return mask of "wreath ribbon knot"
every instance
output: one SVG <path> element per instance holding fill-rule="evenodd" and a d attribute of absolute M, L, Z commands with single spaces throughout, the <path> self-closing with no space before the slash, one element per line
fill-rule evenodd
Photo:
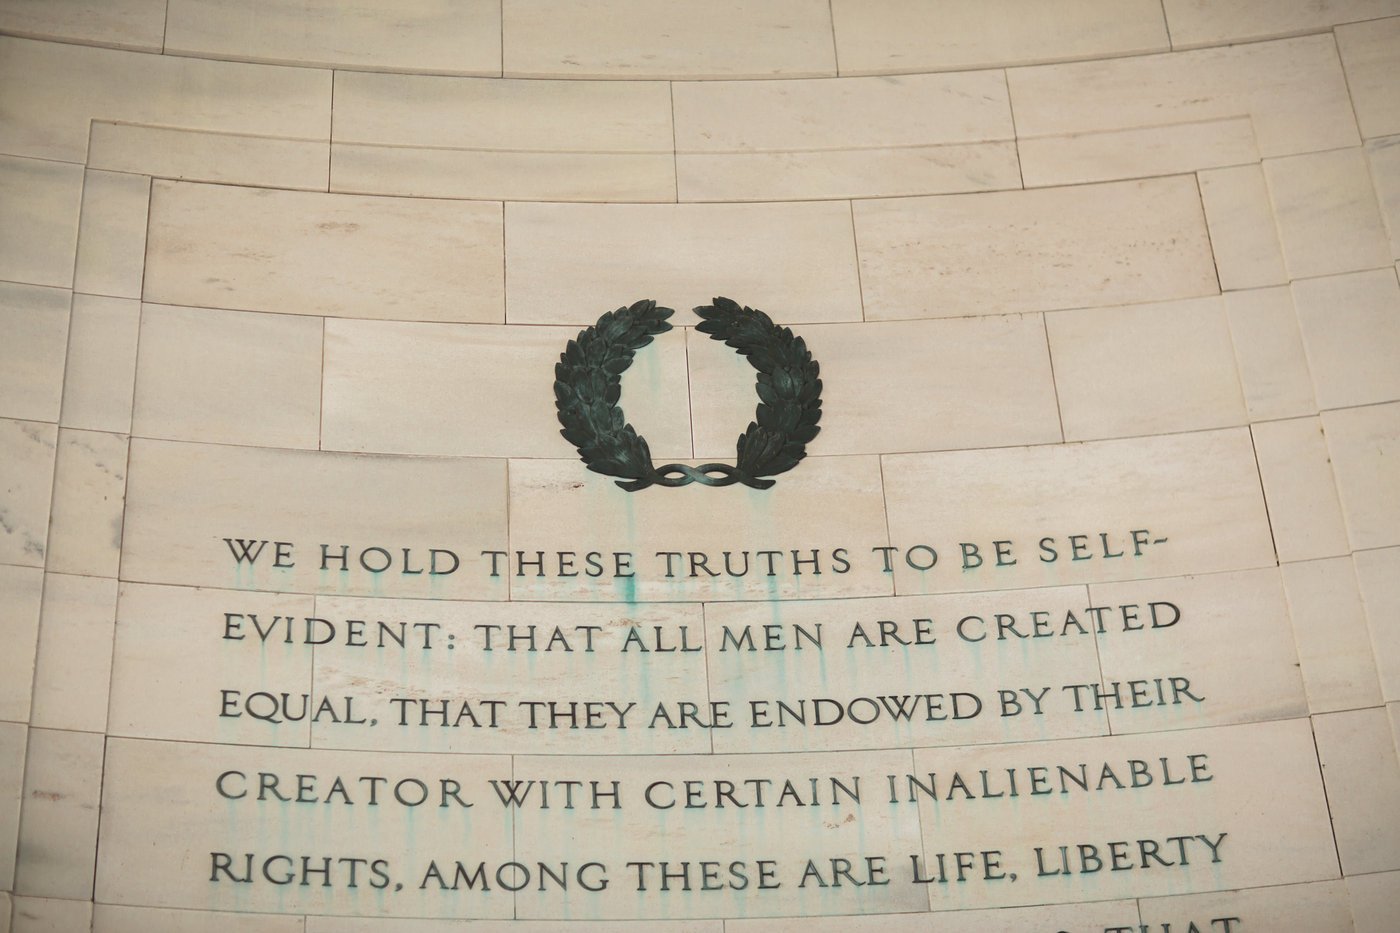
<path fill-rule="evenodd" d="M 589 470 L 619 478 L 617 485 L 630 493 L 652 485 L 675 487 L 696 482 L 713 487 L 740 484 L 759 489 L 769 489 L 776 481 L 765 478 L 793 469 L 806 455 L 805 446 L 820 432 L 821 388 L 818 365 L 803 341 L 788 328 L 776 325 L 766 313 L 717 296 L 711 305 L 693 309 L 701 319 L 696 329 L 745 356 L 756 371 L 756 390 L 760 400 L 754 418 L 738 439 L 736 464 L 708 463 L 695 467 L 674 463 L 655 468 L 647 443 L 626 420 L 620 405 L 621 379 L 638 350 L 651 343 L 655 336 L 672 329 L 672 310 L 647 299 L 606 313 L 569 341 L 555 368 L 554 394 L 563 437 L 574 445 Z"/>

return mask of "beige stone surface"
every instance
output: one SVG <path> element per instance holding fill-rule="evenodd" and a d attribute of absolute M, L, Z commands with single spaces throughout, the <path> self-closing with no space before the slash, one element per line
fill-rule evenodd
<path fill-rule="evenodd" d="M 1090 584 L 1090 605 L 1110 607 L 1114 625 L 1096 637 L 1103 684 L 1110 693 L 1116 681 L 1124 701 L 1122 709 L 1111 699 L 1104 701 L 1114 734 L 1196 728 L 1298 717 L 1309 713 L 1288 619 L 1288 610 L 1278 571 L 1267 569 L 1115 584 Z M 1157 704 L 1156 678 L 1184 678 L 1192 695 L 1203 698 L 1199 704 L 1173 689 L 1185 683 L 1166 682 L 1167 705 Z M 1143 680 L 1148 698 L 1135 707 L 1131 683 Z M 1124 612 L 1120 607 L 1142 607 Z M 1180 620 L 1171 624 L 1179 610 Z"/>
<path fill-rule="evenodd" d="M 563 920 L 475 920 L 429 919 L 341 918 L 307 916 L 305 933 L 722 933 L 725 925 L 732 925 L 732 921 L 710 920 L 649 920 L 635 921 L 619 920 L 597 921 Z"/>
<path fill-rule="evenodd" d="M 831 75 L 837 72 L 829 6 L 818 0 L 774 0 L 765 4 L 739 0 L 686 0 L 660 5 L 643 0 L 584 0 L 580 2 L 537 2 L 509 0 L 501 5 L 504 74 L 519 77 L 701 78 L 782 75 Z"/>
<path fill-rule="evenodd" d="M 23 791 L 23 779 L 27 741 L 27 725 L 0 721 L 0 806 L 3 817 L 0 821 L 0 888 L 10 892 L 14 885 L 15 857 Z M 8 917 L 7 904 L 0 903 L 0 916 Z"/>
<path fill-rule="evenodd" d="M 1281 561 L 1297 561 L 1348 554 L 1350 550 L 1346 530 L 1321 421 L 1315 417 L 1254 424 L 1251 429 L 1276 549 Z"/>
<path fill-rule="evenodd" d="M 837 0 L 831 5 L 841 74 L 875 74 L 887 72 L 931 71 L 1137 54 L 1165 50 L 1170 45 L 1160 7 L 1149 0 L 1066 0 L 1028 5 L 1009 0 L 973 4 L 950 0 L 915 5 L 894 0 Z"/>
<path fill-rule="evenodd" d="M 104 772 L 104 739 L 101 734 L 32 728 L 28 732 L 28 751 L 25 764 L 24 799 L 20 824 L 15 883 L 15 892 L 43 897 L 91 899 L 93 895 L 93 866 L 97 846 L 98 812 Z"/>
<path fill-rule="evenodd" d="M 0 419 L 0 520 L 0 563 L 37 567 L 44 566 L 57 436 L 57 426 L 48 423 Z"/>
<path fill-rule="evenodd" d="M 1383 220 L 1389 236 L 1392 256 L 1400 257 L 1400 135 L 1368 140 L 1366 150 L 1371 176 L 1380 206 Z"/>
<path fill-rule="evenodd" d="M 1389 548 L 1355 553 L 1352 557 L 1365 610 L 1383 697 L 1388 703 L 1400 700 L 1400 549 Z"/>
<path fill-rule="evenodd" d="M 1323 35 L 1156 55 L 1010 69 L 1007 74 L 1019 135 L 1040 136 L 1140 128 L 1247 115 L 1253 119 L 1258 149 L 1264 157 L 1357 145 L 1358 139 L 1344 75 L 1332 36 Z"/>
<path fill-rule="evenodd" d="M 0 29 L 8 34 L 158 52 L 163 48 L 166 4 L 163 0 L 29 0 L 4 0 L 0 5 Z"/>
<path fill-rule="evenodd" d="M 13 900 L 13 925 L 10 933 L 64 933 L 87 930 L 90 925 L 94 904 L 86 900 L 16 896 Z"/>
<path fill-rule="evenodd" d="M 335 316 L 431 320 L 502 321 L 503 317 L 501 205 L 359 197 L 348 195 L 161 182 L 153 187 L 144 299 L 158 303 Z"/>
<path fill-rule="evenodd" d="M 4 606 L 0 618 L 4 641 L 8 648 L 0 657 L 0 721 L 23 723 L 28 721 L 31 711 L 31 697 L 44 577 L 42 570 L 37 568 L 0 565 L 0 606 Z M 0 843 L 0 853 L 5 847 Z"/>
<path fill-rule="evenodd" d="M 1213 294 L 1218 288 L 1198 192 L 1193 177 L 1168 178 L 1026 191 L 856 202 L 855 223 L 867 320 L 964 316 L 1118 304 Z"/>
<path fill-rule="evenodd" d="M 62 289 L 0 282 L 0 328 L 6 336 L 0 349 L 0 413 L 7 417 L 53 422 L 58 420 L 63 385 L 70 316 L 70 292 Z"/>
<path fill-rule="evenodd" d="M 327 2 L 147 0 L 0 0 L 0 629 L 0 930 L 637 933 L 1147 930 L 1238 916 L 1244 929 L 1389 930 L 1400 869 L 1400 378 L 1400 139 L 1396 0 L 1063 0 L 554 2 Z M 756 403 L 752 367 L 697 331 L 689 309 L 719 293 L 764 309 L 810 342 L 825 379 L 823 433 L 774 487 L 617 489 L 560 439 L 547 376 L 564 344 L 603 312 L 646 295 L 678 309 L 677 327 L 628 368 L 621 399 L 656 462 L 727 463 Z M 780 890 L 639 890 L 626 861 L 777 859 Z M 387 859 L 385 891 L 361 862 L 358 883 L 236 883 L 278 855 Z M 1132 855 L 1141 838 L 1192 851 L 1191 865 L 1038 874 L 1036 858 Z M 1061 763 L 1159 774 L 1147 788 L 1032 793 L 1034 771 Z M 910 883 L 911 860 L 995 850 L 1018 881 Z M 860 774 L 864 803 L 744 806 L 719 796 L 779 777 L 801 796 Z M 497 864 L 606 862 L 608 890 L 512 883 Z M 397 700 L 483 705 L 506 705 L 502 727 L 398 723 Z M 858 710 L 951 695 L 983 701 L 975 718 L 855 721 Z M 460 794 L 474 806 L 367 802 L 362 779 L 375 774 Z M 756 702 L 817 705 L 846 703 L 840 725 L 743 723 Z M 317 785 L 314 801 L 220 797 L 215 777 Z M 242 703 L 260 691 L 332 711 L 271 725 Z M 627 729 L 571 727 L 576 703 L 634 703 Z M 492 891 L 438 890 L 427 870 L 482 863 Z M 889 800 L 887 775 L 939 782 L 941 801 Z M 892 885 L 837 883 L 834 868 L 884 858 Z M 482 649 L 484 626 L 529 630 L 539 650 Z M 878 641 L 928 619 L 933 643 L 852 644 L 858 622 Z M 620 783 L 625 809 L 567 801 L 592 781 Z M 373 642 L 378 626 L 432 636 L 432 647 Z M 1169 782 L 1192 756 L 1210 760 L 1210 783 Z M 649 805 L 663 779 L 704 805 Z M 1023 778 L 1015 798 L 980 792 L 1011 768 Z M 526 703 L 555 703 L 558 722 L 530 728 Z M 535 795 L 518 813 L 498 796 L 507 779 Z M 824 647 L 792 647 L 799 626 L 825 632 Z M 331 639 L 296 638 L 297 623 L 333 627 Z M 356 803 L 321 801 L 341 775 Z M 214 852 L 228 852 L 230 873 L 210 881 Z M 756 651 L 724 640 L 747 625 Z M 1182 616 L 1153 628 L 1150 606 Z M 959 622 L 1003 635 L 959 637 Z M 1033 638 L 1049 616 L 1067 631 Z M 1215 863 L 1201 837 L 1226 840 Z"/>
<path fill-rule="evenodd" d="M 705 613 L 711 698 L 729 704 L 738 727 L 714 732 L 715 752 L 842 750 L 981 744 L 1109 734 L 1108 717 L 1101 712 L 1076 713 L 1064 683 L 1099 683 L 1099 668 L 1084 586 L 1009 592 L 829 601 L 804 600 L 781 604 L 708 604 Z M 1070 614 L 1084 621 L 1082 631 L 1072 626 L 1063 637 L 1031 638 L 1037 620 L 1057 637 Z M 804 721 L 782 710 L 780 701 L 796 709 Z"/>
<path fill-rule="evenodd" d="M 98 904 L 94 906 L 92 933 L 304 933 L 305 922 L 303 917 L 138 907 Z M 341 925 L 335 929 L 347 929 Z"/>
<path fill-rule="evenodd" d="M 1354 148 L 1265 160 L 1264 169 L 1276 218 L 1286 266 L 1291 278 L 1295 279 L 1378 267 L 1390 264 L 1388 244 L 1363 150 Z"/>
<path fill-rule="evenodd" d="M 415 71 L 492 75 L 500 74 L 501 30 L 500 4 L 491 0 L 445 3 L 440 0 L 416 0 L 410 3 L 376 0 L 348 7 L 325 0 L 313 0 L 292 4 L 270 0 L 234 7 L 207 0 L 169 0 L 165 24 L 165 53 L 313 66 L 336 66 L 374 70 Z"/>
<path fill-rule="evenodd" d="M 7 218 L 0 239 L 0 278 L 13 282 L 69 288 L 73 283 L 73 269 L 78 233 L 79 206 L 83 188 L 83 173 L 80 167 L 46 160 L 0 156 L 0 214 Z"/>
<path fill-rule="evenodd" d="M 1252 163 L 1259 161 L 1252 123 L 1248 118 L 1234 117 L 1171 125 L 1018 139 L 1017 148 L 1026 187 L 1072 184 L 1173 174 Z"/>
<path fill-rule="evenodd" d="M 1011 140 L 1016 136 L 1006 85 L 999 71 L 822 80 L 691 82 L 674 84 L 675 144 L 678 153 L 754 153 L 909 147 Z"/>
<path fill-rule="evenodd" d="M 1392 0 L 1164 0 L 1163 6 L 1174 49 L 1325 31 L 1335 26 L 1396 14 L 1400 9 Z"/>
<path fill-rule="evenodd" d="M 1272 566 L 1275 560 L 1248 432 L 1241 428 L 1067 445 L 893 455 L 882 457 L 895 580 L 899 593 L 983 590 L 1083 582 L 1103 582 Z M 920 544 L 936 549 L 940 561 L 927 572 L 913 568 L 905 554 Z M 1006 557 L 998 567 L 994 541 L 1008 542 Z M 915 566 L 929 563 L 926 551 L 913 553 Z M 976 553 L 964 560 L 962 544 L 974 545 Z M 1133 530 L 1143 542 L 1134 556 Z"/>
<path fill-rule="evenodd" d="M 459 460 L 235 447 L 135 439 L 132 443 L 121 579 L 278 592 L 312 592 L 445 598 L 505 598 L 506 585 L 476 573 L 479 550 L 504 546 L 506 529 L 505 462 L 489 460 Z M 449 574 L 450 558 L 442 556 L 439 575 L 403 573 L 424 568 L 430 547 L 453 551 L 463 563 L 460 570 Z M 224 538 L 268 542 L 252 564 L 236 560 Z M 274 568 L 277 540 L 289 542 L 290 568 Z M 372 490 L 395 490 L 395 496 L 365 495 Z M 321 570 L 323 543 L 329 559 Z M 211 501 L 209 489 L 221 491 Z M 402 549 L 411 549 L 406 564 Z"/>
<path fill-rule="evenodd" d="M 107 730 L 117 592 L 117 581 L 107 578 L 50 573 L 45 578 L 40 633 L 34 676 L 32 726 L 100 733 Z"/>
<path fill-rule="evenodd" d="M 459 456 L 511 456 L 564 457 L 573 454 L 572 446 L 560 436 L 553 391 L 553 369 L 565 348 L 580 332 L 574 327 L 520 327 L 327 320 L 322 443 L 326 449 Z M 646 437 L 656 458 L 683 458 L 691 455 L 684 333 L 673 330 L 641 351 L 623 377 L 621 404 L 630 422 Z"/>
<path fill-rule="evenodd" d="M 46 566 L 50 571 L 115 577 L 120 563 L 125 485 L 129 439 L 126 435 L 65 429 L 59 430 L 50 518 Z"/>
<path fill-rule="evenodd" d="M 143 175 L 90 170 L 84 178 L 74 283 L 74 289 L 88 294 L 133 298 L 139 298 L 144 270 L 147 218 L 150 193 L 150 179 Z"/>
<path fill-rule="evenodd" d="M 928 771 L 941 776 L 943 789 L 937 801 L 921 796 L 919 806 L 926 853 L 1003 849 L 1002 870 L 1018 873 L 1018 883 L 986 882 L 960 890 L 950 883 L 931 893 L 936 907 L 971 907 L 1083 900 L 1087 884 L 1096 898 L 1166 895 L 1185 887 L 1206 891 L 1337 878 L 1327 807 L 1306 719 L 1157 734 L 1018 744 L 995 748 L 915 750 L 913 772 L 927 782 Z M 1005 768 L 1019 770 L 1020 799 L 970 800 L 960 792 L 947 790 L 953 771 L 968 775 L 980 792 L 977 774 L 983 768 L 1000 779 L 997 786 L 1006 793 Z M 1046 872 L 1061 868 L 1059 845 L 1067 845 L 1073 871 L 1081 842 L 1095 845 L 1105 867 L 1093 875 L 1038 875 L 1034 847 L 1042 847 Z M 1111 780 L 1095 791 L 1104 764 L 1127 773 L 1130 759 L 1147 760 L 1153 772 L 1153 785 L 1120 791 Z M 1181 863 L 1181 844 L 1164 842 L 1173 835 L 1194 837 L 1185 852 L 1187 863 L 1164 866 L 1141 856 L 1137 839 L 1158 841 L 1158 854 Z M 1088 793 L 1071 784 L 1067 794 L 1059 794 L 1058 765 L 1077 773 L 1082 762 L 1091 774 Z M 1050 774 L 1045 796 L 1031 796 L 1025 768 L 1045 766 Z M 1125 840 L 1127 869 L 1110 874 L 1112 842 Z M 1211 779 L 1190 781 L 1190 754 Z M 1167 757 L 1171 780 L 1184 782 L 1167 788 L 1159 759 Z M 1200 836 L 1218 842 L 1218 863 Z M 1261 793 L 1260 781 L 1267 773 L 1268 793 Z"/>
<path fill-rule="evenodd" d="M 1400 403 L 1325 412 L 1323 422 L 1351 543 L 1354 550 L 1388 546 L 1400 544 L 1400 479 L 1389 466 L 1400 453 Z"/>
<path fill-rule="evenodd" d="M 0 130 L 0 152 L 78 162 L 86 157 L 91 119 L 179 126 L 194 129 L 306 139 L 328 139 L 330 122 L 331 76 L 326 71 L 253 64 L 219 62 L 0 37 L 0 101 L 7 118 Z"/>
<path fill-rule="evenodd" d="M 324 191 L 329 187 L 330 144 L 328 140 L 285 139 L 225 132 L 209 132 L 93 120 L 88 155 L 89 167 L 129 173 L 141 173 L 178 180 Z"/>
<path fill-rule="evenodd" d="M 1395 87 L 1400 78 L 1400 16 L 1400 6 L 1390 0 L 1367 5 L 1383 8 L 1367 19 L 1385 15 L 1391 18 L 1343 26 L 1334 31 L 1363 139 L 1400 133 L 1400 103 L 1396 99 Z"/>
<path fill-rule="evenodd" d="M 510 151 L 398 147 L 336 143 L 331 148 L 331 190 L 339 192 L 398 195 L 403 197 L 505 200 L 511 201 L 668 202 L 676 200 L 675 159 L 671 153 Z"/>
<path fill-rule="evenodd" d="M 919 886 L 895 880 L 909 853 L 919 850 L 919 827 L 913 808 L 883 804 L 884 774 L 906 774 L 911 760 L 907 749 L 851 753 L 634 757 L 621 772 L 615 763 L 598 757 L 515 757 L 514 776 L 517 782 L 560 773 L 581 781 L 619 782 L 621 809 L 524 809 L 516 818 L 516 858 L 531 862 L 540 853 L 573 861 L 594 858 L 609 865 L 610 888 L 586 898 L 550 891 L 521 890 L 515 908 L 519 917 L 596 919 L 733 914 L 742 909 L 747 916 L 792 916 L 816 896 L 828 912 L 845 914 L 926 910 L 928 893 Z M 809 877 L 805 890 L 798 886 L 809 858 L 830 878 L 832 857 L 847 858 L 863 875 L 866 857 L 888 856 L 889 885 L 856 887 L 846 884 L 813 890 L 817 883 Z M 625 862 L 670 860 L 674 871 L 677 852 L 691 861 L 691 896 L 666 898 L 654 865 L 639 892 L 637 869 L 626 869 Z M 749 890 L 699 890 L 701 860 L 719 862 L 722 880 L 732 860 L 745 861 L 750 879 Z M 716 781 L 733 781 L 743 807 L 716 807 Z M 769 860 L 777 889 L 756 890 L 760 860 Z M 784 781 L 792 781 L 796 797 L 810 805 L 796 807 L 792 797 L 779 807 Z M 859 781 L 860 804 L 831 786 L 833 777 L 852 790 Z M 696 780 L 694 805 L 686 808 L 687 780 Z M 763 787 L 762 806 L 750 780 L 773 782 Z M 678 882 L 672 881 L 670 894 L 677 894 Z"/>
<path fill-rule="evenodd" d="M 738 484 L 719 489 L 693 484 L 677 489 L 651 488 L 638 494 L 621 491 L 611 478 L 591 472 L 576 460 L 510 460 L 510 548 L 530 556 L 544 550 L 551 561 L 555 552 L 600 552 L 606 572 L 598 578 L 508 577 L 504 558 L 496 587 L 509 582 L 511 599 L 622 601 L 759 600 L 890 595 L 892 583 L 865 549 L 887 536 L 878 458 L 866 457 L 808 457 L 796 470 L 779 475 L 770 491 L 753 490 Z M 631 576 L 620 573 L 614 551 L 630 554 Z M 848 549 L 849 565 L 843 572 L 838 555 L 840 548 Z M 771 576 L 764 550 L 775 550 Z M 813 500 L 825 503 L 821 510 L 811 509 Z M 728 569 L 723 562 L 726 550 L 731 555 Z M 706 569 L 690 560 L 693 552 Z M 794 550 L 805 564 L 792 561 Z"/>
<path fill-rule="evenodd" d="M 284 639 L 289 630 L 306 632 L 304 619 L 315 615 L 311 596 L 238 592 L 178 586 L 156 586 L 126 583 L 121 586 L 116 609 L 115 637 L 111 641 L 110 708 L 107 731 L 114 735 L 196 741 L 213 738 L 222 744 L 308 746 L 310 727 L 307 721 L 272 723 L 250 717 L 248 709 L 262 710 L 262 700 L 246 701 L 253 693 L 291 694 L 293 713 L 300 709 L 300 698 L 311 686 L 313 646 Z M 258 637 L 259 628 L 269 634 L 266 642 Z"/>
<path fill-rule="evenodd" d="M 678 200 L 685 201 L 750 201 L 886 197 L 1010 189 L 1020 187 L 1014 146 L 1011 141 L 887 149 L 841 149 L 825 151 L 679 154 L 676 159 Z"/>
<path fill-rule="evenodd" d="M 316 648 L 313 686 L 319 697 L 355 696 L 355 716 L 368 724 L 337 723 L 324 716 L 310 727 L 312 747 L 383 751 L 622 755 L 711 752 L 710 732 L 681 725 L 678 711 L 683 702 L 707 709 L 705 624 L 698 605 L 586 606 L 518 602 L 493 604 L 432 601 L 351 600 L 321 596 L 316 600 L 316 614 L 338 627 L 341 637 Z M 407 650 L 390 641 L 384 648 L 350 645 L 349 620 L 364 620 L 368 644 L 379 646 L 378 623 L 406 621 L 415 627 Z M 479 729 L 470 717 L 458 718 L 463 700 L 469 700 Z M 678 722 L 676 728 L 666 728 L 667 715 Z"/>
<path fill-rule="evenodd" d="M 682 201 L 702 201 L 877 197 L 1018 187 L 1020 182 L 1005 84 L 997 72 L 881 78 L 693 83 L 674 85 L 677 194 Z"/>
<path fill-rule="evenodd" d="M 1394 269 L 1388 266 L 1379 270 L 1294 282 L 1291 288 L 1320 408 L 1339 408 L 1400 399 L 1400 368 L 1395 365 L 1400 356 L 1400 287 Z"/>
<path fill-rule="evenodd" d="M 421 916 L 449 911 L 458 916 L 510 916 L 511 902 L 496 890 L 452 893 L 418 889 L 430 859 L 442 861 L 450 880 L 454 860 L 483 860 L 494 866 L 511 858 L 512 813 L 495 801 L 488 781 L 510 779 L 510 759 L 490 756 L 444 756 L 381 754 L 368 763 L 362 753 L 298 749 L 261 749 L 253 757 L 245 748 L 111 738 L 103 793 L 101 840 L 97 869 L 97 899 L 103 903 L 280 913 L 393 914 Z M 330 856 L 334 885 L 237 885 L 223 874 L 212 884 L 216 851 L 231 855 L 230 871 L 242 876 L 245 852 L 255 853 L 255 869 L 280 850 L 279 838 L 318 867 Z M 384 859 L 390 887 L 375 889 L 370 865 L 359 864 L 355 887 L 349 887 L 349 867 L 335 858 Z M 261 773 L 277 774 L 279 791 L 291 800 L 258 799 Z M 314 774 L 313 801 L 297 802 L 297 774 Z M 359 779 L 371 775 L 388 779 L 378 785 L 376 810 L 368 803 L 371 783 Z M 444 793 L 442 781 L 455 781 L 462 806 Z M 152 770 L 170 775 L 170 782 L 157 785 L 146 778 Z M 217 792 L 219 775 L 237 771 L 224 781 L 225 798 Z M 406 802 L 425 798 L 418 807 L 400 803 L 395 787 Z M 285 869 L 286 862 L 272 862 L 274 877 Z M 332 790 L 336 776 L 342 778 L 344 793 Z"/>
<path fill-rule="evenodd" d="M 824 387 L 821 434 L 810 446 L 824 456 L 1057 442 L 1062 438 L 1043 324 L 1036 315 L 803 326 L 797 330 L 819 364 Z M 687 335 L 696 456 L 733 460 L 736 438 L 756 415 L 755 371 L 746 359 L 697 331 Z"/>
<path fill-rule="evenodd" d="M 62 422 L 65 427 L 124 433 L 131 429 L 133 395 L 141 308 L 137 300 L 77 294 L 73 297 L 68 344 L 67 366 L 64 372 Z"/>
<path fill-rule="evenodd" d="M 1310 709 L 1314 712 L 1332 712 L 1379 704 L 1382 699 L 1365 610 L 1361 601 L 1353 564 L 1347 557 L 1282 564 L 1281 570 Z"/>
<path fill-rule="evenodd" d="M 315 448 L 319 445 L 323 346 L 323 318 L 297 315 L 260 313 L 146 304 L 142 306 L 132 425 L 133 433 L 149 437 L 277 447 Z"/>
<path fill-rule="evenodd" d="M 1395 817 L 1400 804 L 1400 765 L 1386 712 L 1381 708 L 1352 710 L 1313 717 L 1313 727 L 1327 791 L 1331 820 L 1343 872 L 1348 875 L 1393 870 L 1400 861 L 1400 822 Z"/>
<path fill-rule="evenodd" d="M 1238 918 L 1230 926 L 1237 929 L 1336 931 L 1340 933 L 1352 933 L 1352 919 L 1346 881 L 1338 880 L 1206 894 L 1196 894 L 1140 899 L 1139 904 L 1143 921 L 1159 929 L 1169 924 L 1173 928 L 1190 929 L 1183 924 L 1195 923 L 1200 930 L 1225 928 L 1224 918 Z"/>
<path fill-rule="evenodd" d="M 335 142 L 433 149 L 503 151 L 520 150 L 529 153 L 673 153 L 670 93 L 667 82 L 651 81 L 498 80 L 338 71 L 335 77 Z"/>
<path fill-rule="evenodd" d="M 1055 385 L 1067 441 L 1225 427 L 1248 421 L 1222 298 L 1214 297 L 1122 307 L 1060 311 L 1044 317 L 1055 370 Z"/>
<path fill-rule="evenodd" d="M 1046 930 L 1103 929 L 1137 922 L 1138 914 L 1136 903 L 1130 899 L 1072 904 L 978 910 L 939 910 L 936 916 L 887 915 L 826 917 L 805 917 L 800 920 L 801 929 L 813 933 L 904 933 L 936 930 L 940 933 L 986 933 L 989 929 L 1002 933 L 1041 933 Z M 730 920 L 726 922 L 727 933 L 785 933 L 793 928 L 793 919 Z"/>
<path fill-rule="evenodd" d="M 1356 933 L 1385 933 L 1393 925 L 1395 905 L 1395 886 L 1400 883 L 1400 872 L 1386 872 L 1363 875 L 1351 875 L 1346 878 L 1347 889 L 1350 896 L 1352 914 Z"/>
<path fill-rule="evenodd" d="M 1221 287 L 1226 291 L 1282 284 L 1288 280 L 1268 190 L 1261 165 L 1242 165 L 1199 173 L 1199 184 Z"/>
<path fill-rule="evenodd" d="M 839 202 L 736 205 L 506 204 L 506 321 L 511 324 L 550 324 L 591 325 L 602 312 L 647 296 L 678 311 L 672 322 L 679 325 L 698 323 L 689 310 L 721 294 L 764 310 L 784 324 L 861 320 L 862 314 L 850 206 Z"/>
<path fill-rule="evenodd" d="M 415 196 L 524 200 L 669 201 L 676 199 L 670 93 L 665 82 L 612 82 L 479 79 L 338 72 L 336 79 L 336 123 L 330 180 L 333 189 Z"/>
<path fill-rule="evenodd" d="M 1226 293 L 1224 299 L 1246 404 L 1252 422 L 1299 416 L 1317 412 L 1312 379 L 1290 290 L 1286 286 Z"/>

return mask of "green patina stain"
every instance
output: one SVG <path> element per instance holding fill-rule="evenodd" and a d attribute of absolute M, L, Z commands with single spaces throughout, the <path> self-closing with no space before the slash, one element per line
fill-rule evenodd
<path fill-rule="evenodd" d="M 636 508 L 633 496 L 614 489 L 607 489 L 607 498 L 614 501 L 619 493 L 623 499 L 625 527 L 625 539 L 628 551 L 632 552 L 633 556 L 632 576 L 613 576 L 613 588 L 615 597 L 628 606 L 629 610 L 635 610 L 638 604 L 638 578 L 634 575 L 639 573 L 637 562 L 641 556 L 636 553 L 638 544 Z"/>
<path fill-rule="evenodd" d="M 619 576 L 613 578 L 613 587 L 616 598 L 627 606 L 630 612 L 635 611 L 639 604 L 638 597 L 638 586 L 636 577 L 623 577 Z"/>
<path fill-rule="evenodd" d="M 787 689 L 789 680 L 787 651 L 764 652 L 765 661 L 772 665 L 771 672 L 782 689 Z M 778 594 L 778 582 L 776 577 L 765 577 L 765 585 L 768 592 L 768 597 L 767 601 L 770 621 L 773 625 L 782 625 L 783 613 L 781 600 Z"/>

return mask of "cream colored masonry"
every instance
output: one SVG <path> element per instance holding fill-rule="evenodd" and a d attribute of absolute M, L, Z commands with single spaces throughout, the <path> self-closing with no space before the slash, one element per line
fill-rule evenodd
<path fill-rule="evenodd" d="M 1400 873 L 1400 7 L 1391 0 L 1050 0 L 1044 3 L 866 0 L 363 3 L 0 0 L 0 902 L 0 933 L 223 931 L 246 933 L 721 933 L 963 931 L 1391 930 Z M 583 467 L 556 429 L 550 371 L 566 341 L 610 309 L 648 296 L 677 309 L 674 330 L 640 352 L 623 379 L 621 404 L 659 462 L 729 461 L 756 404 L 748 363 L 695 330 L 692 309 L 721 294 L 763 309 L 801 335 L 822 365 L 824 431 L 770 493 L 693 486 L 628 494 Z M 462 570 L 437 576 L 235 562 L 224 538 L 458 554 Z M 490 552 L 634 554 L 638 576 L 489 573 Z M 823 573 L 713 574 L 727 552 L 821 554 Z M 397 620 L 433 642 L 357 644 L 348 620 Z M 342 638 L 282 638 L 277 620 L 325 619 Z M 1076 561 L 1071 535 L 1098 547 L 1105 556 Z M 1035 559 L 1044 538 L 1060 542 L 1064 560 Z M 1164 540 L 1133 555 L 1133 529 Z"/>

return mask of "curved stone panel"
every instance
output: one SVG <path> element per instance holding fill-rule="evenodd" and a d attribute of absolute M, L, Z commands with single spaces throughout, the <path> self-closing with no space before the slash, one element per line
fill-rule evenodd
<path fill-rule="evenodd" d="M 1050 0 L 325 2 L 321 0 L 0 2 L 0 930 L 4 933 L 885 933 L 998 930 L 1013 933 L 1391 933 L 1400 876 L 1400 95 L 1400 8 L 1394 1 Z"/>

